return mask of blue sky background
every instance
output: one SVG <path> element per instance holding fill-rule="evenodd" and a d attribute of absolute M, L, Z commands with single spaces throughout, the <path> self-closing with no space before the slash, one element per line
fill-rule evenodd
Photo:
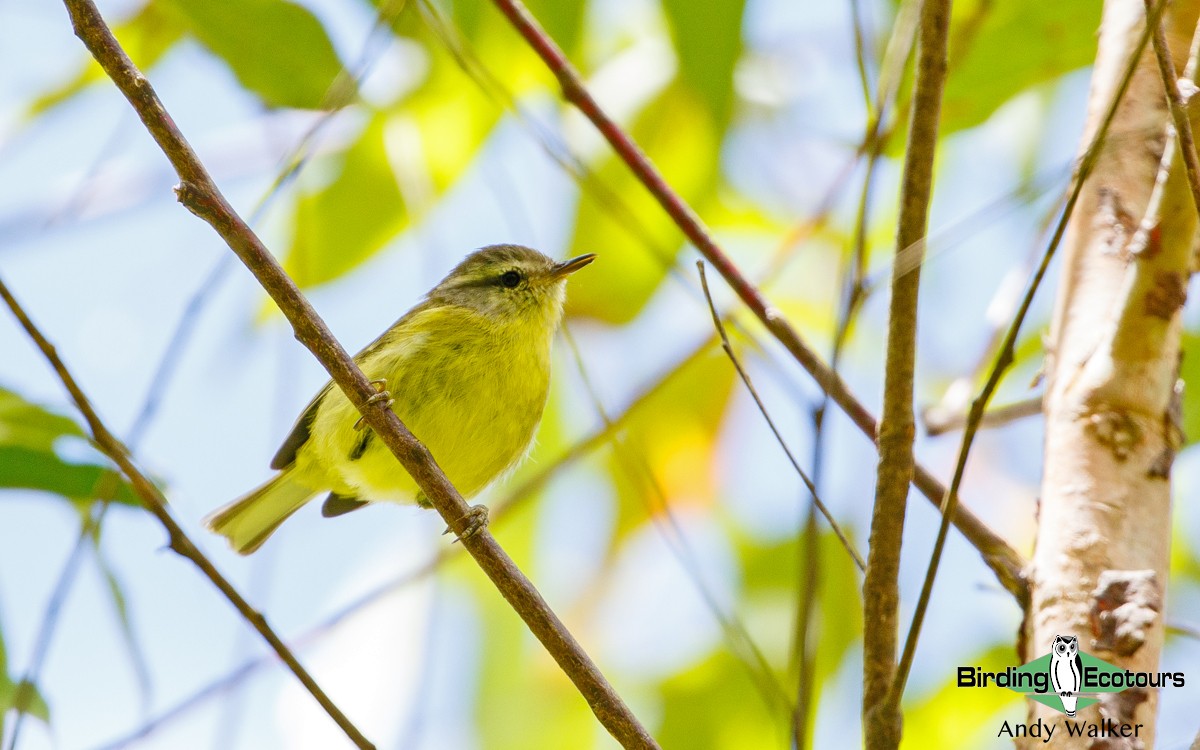
<path fill-rule="evenodd" d="M 113 88 L 97 85 L 27 128 L 16 116 L 31 99 L 74 74 L 85 57 L 59 2 L 0 3 L 0 134 L 0 274 L 55 344 L 110 427 L 126 435 L 185 303 L 227 250 L 211 230 L 174 203 L 167 164 Z M 414 508 L 378 507 L 330 523 L 309 507 L 253 558 L 239 559 L 199 525 L 205 514 L 269 476 L 267 463 L 295 415 L 327 377 L 276 316 L 263 316 L 264 296 L 247 271 L 235 265 L 211 299 L 136 458 L 166 485 L 176 519 L 284 635 L 296 638 L 372 587 L 421 566 L 448 545 L 437 516 Z M 102 550 L 124 587 L 133 627 L 152 674 L 145 705 L 103 579 L 93 561 L 86 562 L 62 613 L 41 679 L 53 723 L 25 722 L 21 750 L 95 748 L 266 649 L 197 570 L 164 548 L 164 534 L 148 515 L 116 506 L 105 521 Z M 653 725 L 658 703 L 645 685 L 700 659 L 720 644 L 721 631 L 653 523 L 635 533 L 606 571 L 604 542 L 615 520 L 615 496 L 599 462 L 590 458 L 560 473 L 538 504 L 497 529 L 498 539 L 532 533 L 537 541 L 521 563 L 640 715 Z M 989 328 L 985 313 L 1004 274 L 1035 245 L 1040 218 L 1063 180 L 1037 202 L 1007 201 L 1001 211 L 977 212 L 1011 192 L 1023 174 L 1017 155 L 1034 148 L 1039 169 L 1060 169 L 1075 152 L 1089 76 L 1083 71 L 1008 104 L 984 125 L 951 140 L 939 155 L 932 261 L 924 274 L 918 386 L 922 403 L 935 402 L 954 378 L 973 369 Z M 460 713 L 474 710 L 480 636 L 498 610 L 477 570 L 460 561 L 399 591 L 301 646 L 302 660 L 379 747 L 474 748 L 481 740 Z M 428 218 L 348 276 L 309 293 L 317 309 L 351 352 L 375 337 L 470 249 L 502 240 L 530 244 L 560 257 L 565 251 L 577 189 L 518 123 L 507 117 L 490 139 L 482 158 Z M 860 134 L 861 103 L 855 96 L 846 4 L 751 1 L 743 32 L 748 45 L 780 66 L 786 104 L 736 126 L 722 151 L 725 180 L 745 195 L 789 217 L 809 216 Z M 153 70 L 152 83 L 236 207 L 249 214 L 312 115 L 265 113 L 214 57 L 186 42 Z M 746 395 L 738 389 L 721 428 L 722 504 L 711 510 L 680 501 L 679 516 L 703 579 L 723 603 L 737 601 L 740 585 L 730 530 L 780 542 L 796 533 L 798 483 Z M 346 741 L 286 671 L 271 665 L 135 745 L 140 748 L 334 748 Z M 687 249 L 678 264 L 690 288 L 668 281 L 634 323 L 618 328 L 587 321 L 570 322 L 600 396 L 613 412 L 711 332 Z M 61 499 L 7 490 L 0 497 L 0 624 L 12 673 L 27 666 L 46 601 L 77 534 L 78 515 Z M 1012 643 L 1020 614 L 962 538 L 952 534 L 908 695 L 917 705 L 988 644 Z M 1030 549 L 1041 454 L 1039 420 L 1033 418 L 980 437 L 963 494 L 975 511 L 1023 552 Z M 839 414 L 833 418 L 823 498 L 865 543 L 874 473 L 871 447 Z M 774 345 L 747 357 L 758 386 L 801 461 L 810 455 L 812 434 L 796 394 L 811 401 L 816 390 Z M 63 413 L 73 413 L 56 378 L 7 315 L 0 315 L 0 384 Z M 1174 638 L 1165 653 L 1164 669 L 1189 671 L 1189 686 L 1162 694 L 1159 748 L 1185 747 L 1197 729 L 1193 708 L 1200 699 L 1200 644 Z M 835 256 L 817 252 L 792 265 L 773 289 L 785 311 L 832 310 L 837 298 Z M 580 437 L 600 424 L 566 346 L 559 342 L 548 431 Z M 846 378 L 866 403 L 878 409 L 884 294 L 869 302 L 846 357 Z M 858 657 L 845 662 L 819 708 L 817 747 L 849 746 L 858 720 Z M 902 621 L 907 623 L 937 525 L 928 503 L 914 494 L 905 543 Z M 310 1 L 346 60 L 354 57 L 372 17 L 365 3 Z M 1175 467 L 1181 533 L 1200 528 L 1187 502 L 1198 475 L 1193 449 Z M 919 459 L 947 478 L 959 439 L 921 437 Z M 385 90 L 405 76 L 406 49 L 387 49 L 365 88 Z M 727 236 L 724 244 L 746 269 L 763 267 L 763 237 Z M 269 247 L 284 247 L 287 193 L 259 225 Z M 591 10 L 595 23 L 615 24 L 647 12 L 642 0 L 623 0 L 615 7 Z M 1171 592 L 1169 614 L 1186 622 L 1198 601 L 1196 589 L 1183 583 Z M 998 402 L 1023 398 L 1036 361 L 1010 376 Z M 796 322 L 824 350 L 829 339 L 829 312 Z M 557 126 L 558 109 L 546 96 L 525 102 L 536 117 Z M 1045 326 L 1054 280 L 1040 294 L 1028 331 Z M 899 164 L 884 164 L 878 205 L 894 196 Z M 351 115 L 333 121 L 328 144 L 356 129 Z M 885 250 L 894 220 L 881 210 L 876 237 Z M 106 16 L 119 19 L 132 5 L 102 2 Z M 1003 716 L 1023 718 L 1023 703 L 1014 695 Z M 554 457 L 535 449 L 533 467 Z M 867 8 L 882 28 L 882 7 Z M 718 302 L 732 300 L 718 282 Z"/>

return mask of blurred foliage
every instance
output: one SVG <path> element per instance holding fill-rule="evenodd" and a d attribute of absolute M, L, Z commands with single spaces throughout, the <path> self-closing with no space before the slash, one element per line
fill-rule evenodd
<path fill-rule="evenodd" d="M 236 3 L 211 2 L 207 0 L 152 0 L 162 6 L 162 11 L 229 66 L 242 85 L 262 98 L 263 102 L 271 106 L 315 109 L 323 106 L 325 99 L 342 67 L 323 26 L 309 10 L 287 0 L 240 0 Z"/>
<path fill-rule="evenodd" d="M 1028 0 L 996 3 L 991 0 L 975 0 L 954 5 L 952 40 L 941 127 L 950 133 L 980 124 L 1005 102 L 1032 87 L 1089 65 L 1095 55 L 1096 35 L 1100 19 L 1100 5 L 1086 0 L 1067 0 L 1051 3 Z M 1038 39 L 1038 44 L 1030 44 L 1029 39 Z"/>
<path fill-rule="evenodd" d="M 377 113 L 368 123 L 354 144 L 337 158 L 336 175 L 323 189 L 302 196 L 296 204 L 292 245 L 285 257 L 285 268 L 301 287 L 321 283 L 337 277 L 356 267 L 380 249 L 405 224 L 406 207 L 389 164 L 385 143 L 386 119 Z"/>
<path fill-rule="evenodd" d="M 707 105 L 709 120 L 717 124 L 722 131 L 727 124 L 733 109 L 733 74 L 742 49 L 741 31 L 745 0 L 727 0 L 706 4 L 704 13 L 697 12 L 696 4 L 687 0 L 663 0 L 662 6 L 671 26 L 680 68 L 680 78 L 690 89 L 699 94 Z"/>
<path fill-rule="evenodd" d="M 7 717 L 23 713 L 33 716 L 44 722 L 50 722 L 50 714 L 48 706 L 37 686 L 25 680 L 10 675 L 8 671 L 7 653 L 2 631 L 0 631 L 0 738 L 5 736 L 5 722 Z"/>
<path fill-rule="evenodd" d="M 1003 712 L 1009 720 L 1022 721 L 1025 710 L 1023 699 L 1015 693 L 1006 689 L 959 689 L 952 676 L 944 685 L 924 696 L 911 701 L 905 712 L 905 732 L 901 747 L 907 749 L 934 747 L 952 747 L 967 750 L 997 747 L 997 721 L 993 718 Z M 988 671 L 1000 672 L 1009 666 L 1019 666 L 1014 647 L 1010 643 L 989 648 L 967 662 Z"/>
<path fill-rule="evenodd" d="M 595 317 L 610 323 L 626 323 L 636 318 L 671 269 L 684 238 L 658 203 L 615 155 L 606 154 L 598 167 L 583 180 L 585 190 L 579 202 L 569 256 L 603 249 L 604 263 L 595 264 L 594 283 L 573 288 L 568 312 Z M 719 132 L 698 97 L 689 89 L 676 84 L 667 88 L 634 122 L 630 131 L 678 193 L 701 211 L 711 201 L 718 182 Z"/>
<path fill-rule="evenodd" d="M 16 393 L 0 387 L 0 488 L 18 488 L 38 490 L 56 494 L 81 504 L 97 499 L 108 499 L 122 504 L 140 506 L 132 489 L 107 466 L 97 464 L 68 462 L 55 451 L 59 441 L 86 441 L 84 433 L 75 422 L 26 401 Z"/>
<path fill-rule="evenodd" d="M 421 223 L 477 166 L 499 124 L 515 122 L 569 167 L 578 189 L 557 255 L 602 251 L 604 260 L 588 269 L 588 283 L 572 286 L 567 313 L 609 328 L 634 325 L 664 288 L 686 244 L 680 230 L 610 149 L 583 150 L 559 108 L 544 122 L 528 113 L 558 95 L 556 80 L 486 0 L 409 1 L 385 29 L 412 54 L 406 82 L 385 94 L 332 91 L 361 50 L 336 48 L 319 15 L 290 0 L 151 0 L 114 26 L 132 60 L 150 72 L 181 43 L 194 42 L 228 69 L 249 100 L 264 109 L 329 110 L 350 135 L 342 146 L 310 158 L 288 198 L 283 263 L 302 288 L 332 283 L 363 267 Z M 599 30 L 614 26 L 602 1 L 528 0 L 528 7 L 587 76 L 601 77 L 605 63 L 658 30 L 673 55 L 674 73 L 643 98 L 614 112 L 676 191 L 710 222 L 744 268 L 760 269 L 795 215 L 777 216 L 759 196 L 744 194 L 726 172 L 723 156 L 738 136 L 774 128 L 804 130 L 785 95 L 770 103 L 745 99 L 735 76 L 749 43 L 743 28 L 753 9 L 743 0 L 650 2 L 649 30 L 623 28 L 614 39 L 599 39 Z M 718 476 L 718 442 L 740 385 L 728 360 L 715 347 L 685 362 L 672 380 L 632 413 L 617 436 L 592 457 L 616 496 L 615 522 L 604 553 L 606 565 L 620 558 L 641 530 L 677 511 L 716 519 L 733 553 L 735 594 L 727 611 L 762 648 L 769 668 L 791 697 L 797 682 L 789 652 L 797 594 L 797 541 L 756 538 L 732 519 Z M 1077 0 L 1059 2 L 970 0 L 956 3 L 941 132 L 946 137 L 983 123 L 1011 98 L 1089 64 L 1094 52 L 1100 5 Z M 469 591 L 481 622 L 474 715 L 481 745 L 489 748 L 594 747 L 605 743 L 588 708 L 509 608 L 468 561 L 448 565 L 449 580 Z M 778 748 L 786 744 L 786 718 L 764 698 L 746 651 L 726 630 L 723 640 L 662 680 L 616 679 L 618 689 L 649 716 L 665 748 Z M 87 439 L 75 423 L 0 389 L 0 487 L 37 489 L 82 503 L 111 483 L 116 502 L 136 504 L 132 491 L 102 464 L 68 462 L 57 452 L 62 442 Z M 855 669 L 862 629 L 859 575 L 832 534 L 821 533 L 814 700 L 817 713 L 847 669 Z M 956 690 L 949 674 L 942 686 L 909 701 L 904 734 L 910 747 L 991 746 L 977 728 L 1021 700 L 1006 690 Z M 814 242 L 799 243 L 806 262 L 769 289 L 777 307 L 804 331 L 831 331 L 832 273 L 852 242 L 853 230 L 836 212 Z M 523 564 L 534 556 L 537 504 L 525 503 L 504 520 L 504 548 Z M 28 116 L 44 116 L 104 77 L 90 59 L 70 78 L 33 99 Z M 574 633 L 590 646 L 598 601 L 608 584 L 605 570 L 562 614 Z M 49 719 L 41 693 L 8 676 L 0 639 L 0 710 L 13 707 Z M 139 673 L 145 675 L 122 582 L 101 556 L 99 567 Z M 555 391 L 542 432 L 541 454 L 570 446 L 559 412 L 577 404 Z M 867 245 L 887 246 L 893 236 L 896 206 L 876 198 Z M 1041 338 L 1031 330 L 1021 339 L 1018 359 L 1023 366 L 1041 355 Z M 988 647 L 978 663 L 999 668 L 1012 661 L 1011 647 Z M 764 172 L 796 170 L 794 155 L 772 152 Z M 1198 399 L 1184 404 L 1187 433 L 1200 437 Z M 789 92 L 820 83 L 824 71 L 814 64 L 810 81 L 782 81 Z M 1200 382 L 1200 359 L 1187 357 L 1182 368 L 1185 381 Z M 391 2 L 360 3 L 355 14 L 396 8 Z M 892 155 L 903 149 L 904 117 L 890 143 Z M 850 65 L 852 49 L 839 40 L 840 64 Z M 1185 350 L 1200 348 L 1200 334 L 1188 333 Z M 1183 559 L 1194 576 L 1200 565 L 1190 553 Z M 910 86 L 901 86 L 901 112 L 906 112 Z M 862 337 L 878 348 L 880 337 L 872 331 Z"/>
<path fill-rule="evenodd" d="M 327 105 L 326 98 L 343 67 L 321 23 L 308 9 L 287 0 L 242 0 L 237 3 L 209 2 L 205 0 L 151 0 L 129 19 L 113 26 L 114 34 L 132 60 L 143 70 L 151 68 L 180 40 L 193 37 L 227 65 L 242 85 L 269 106 L 316 109 Z M 37 98 L 30 107 L 31 114 L 39 114 L 78 93 L 87 85 L 105 79 L 99 65 L 90 58 L 75 78 Z"/>
<path fill-rule="evenodd" d="M 183 29 L 172 15 L 164 10 L 163 2 L 149 2 L 130 18 L 122 22 L 112 24 L 112 31 L 131 60 L 143 70 L 149 69 L 182 38 Z M 32 116 L 37 116 L 72 98 L 89 85 L 107 79 L 98 63 L 89 56 L 79 72 L 69 80 L 34 99 L 27 112 Z"/>
<path fill-rule="evenodd" d="M 953 5 L 947 82 L 942 103 L 939 131 L 944 137 L 979 125 L 1012 98 L 1037 86 L 1090 65 L 1094 56 L 1101 9 L 1100 4 L 1079 0 L 1050 3 L 1029 0 L 996 3 L 991 0 L 971 0 Z M 894 156 L 903 152 L 911 87 L 909 80 L 901 89 L 904 116 L 888 144 L 888 153 Z M 1040 40 L 1037 44 L 1029 44 L 1030 39 Z"/>
<path fill-rule="evenodd" d="M 717 502 L 715 464 L 711 461 L 713 448 L 736 378 L 733 369 L 720 350 L 715 348 L 688 361 L 669 383 L 650 398 L 626 421 L 619 445 L 605 453 L 609 472 L 620 499 L 616 535 L 619 540 L 643 522 L 646 517 L 663 514 L 667 501 L 676 511 L 690 508 L 711 510 Z"/>

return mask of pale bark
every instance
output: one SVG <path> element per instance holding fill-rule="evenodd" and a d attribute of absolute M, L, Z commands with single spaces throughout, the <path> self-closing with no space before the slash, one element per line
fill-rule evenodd
<path fill-rule="evenodd" d="M 1133 671 L 1159 671 L 1170 542 L 1170 469 L 1179 440 L 1176 414 L 1181 310 L 1184 299 L 1197 216 L 1171 132 L 1163 84 L 1151 49 L 1147 48 L 1113 123 L 1111 134 L 1081 195 L 1065 239 L 1066 253 L 1053 325 L 1047 342 L 1045 463 L 1036 547 L 1030 568 L 1031 602 L 1020 647 L 1025 661 L 1047 653 L 1055 634 L 1078 635 L 1081 650 Z M 1109 0 L 1105 4 L 1083 142 L 1089 143 L 1144 30 L 1144 0 Z M 1143 725 L 1139 740 L 1104 747 L 1152 747 L 1157 692 L 1128 690 L 1080 711 L 1074 722 L 1116 721 Z M 1172 3 L 1164 20 L 1176 68 L 1183 70 L 1200 2 L 1188 0 Z M 1065 715 L 1031 701 L 1030 719 L 1063 724 Z M 1055 734 L 1057 748 L 1093 747 L 1091 738 L 1069 739 L 1060 725 Z M 1165 147 L 1171 168 L 1154 193 Z"/>

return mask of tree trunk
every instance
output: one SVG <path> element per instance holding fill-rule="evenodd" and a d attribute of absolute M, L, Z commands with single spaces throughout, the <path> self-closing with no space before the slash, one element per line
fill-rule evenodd
<path fill-rule="evenodd" d="M 1152 47 L 1147 45 L 1094 169 L 1083 189 L 1064 241 L 1066 254 L 1052 328 L 1046 345 L 1045 460 L 1036 547 L 1030 573 L 1032 603 L 1022 631 L 1021 656 L 1026 662 L 1048 652 L 1055 635 L 1077 635 L 1080 650 L 1132 671 L 1157 672 L 1163 639 L 1163 608 L 1168 574 L 1171 493 L 1170 468 L 1179 443 L 1177 382 L 1182 308 L 1190 266 L 1197 217 L 1176 147 L 1162 82 Z M 1083 143 L 1091 143 L 1145 28 L 1144 0 L 1109 0 L 1105 4 Z M 1094 747 L 1091 737 L 1070 739 L 1061 724 L 1112 721 L 1143 725 L 1138 737 L 1102 747 L 1152 747 L 1157 691 L 1133 689 L 1105 696 L 1073 718 L 1031 701 L 1029 720 L 1055 724 L 1056 748 Z M 1197 15 L 1198 0 L 1176 0 L 1163 18 L 1176 69 L 1183 71 Z M 1171 169 L 1155 188 L 1165 148 Z M 1043 747 L 1040 738 L 1022 746 Z"/>

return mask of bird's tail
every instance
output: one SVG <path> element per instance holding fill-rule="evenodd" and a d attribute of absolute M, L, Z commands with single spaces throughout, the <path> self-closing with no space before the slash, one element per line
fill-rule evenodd
<path fill-rule="evenodd" d="M 247 555 L 257 550 L 276 529 L 289 517 L 313 497 L 316 491 L 294 479 L 291 471 L 285 471 L 273 479 L 242 497 L 215 511 L 204 520 L 205 526 L 210 530 L 227 538 L 232 548 L 240 554 Z"/>

